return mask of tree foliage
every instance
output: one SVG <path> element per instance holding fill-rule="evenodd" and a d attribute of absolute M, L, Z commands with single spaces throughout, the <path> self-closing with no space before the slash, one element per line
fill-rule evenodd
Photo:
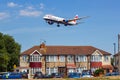
<path fill-rule="evenodd" d="M 0 67 L 0 71 L 12 71 L 13 70 L 13 66 L 14 64 L 18 66 L 19 64 L 19 58 L 20 50 L 21 46 L 15 41 L 13 37 L 5 34 L 5 35 L 1 33 L 0 34 L 0 64 L 1 62 Z"/>
<path fill-rule="evenodd" d="M 100 69 L 95 70 L 94 75 L 98 76 L 98 75 L 102 73 L 103 75 L 104 73 L 104 69 L 100 68 Z"/>

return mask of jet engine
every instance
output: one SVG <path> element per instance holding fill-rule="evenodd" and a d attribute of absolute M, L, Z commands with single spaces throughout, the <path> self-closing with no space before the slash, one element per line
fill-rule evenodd
<path fill-rule="evenodd" d="M 68 20 L 63 20 L 63 22 L 68 23 Z"/>
<path fill-rule="evenodd" d="M 52 25 L 54 22 L 52 21 L 48 21 L 48 24 Z"/>

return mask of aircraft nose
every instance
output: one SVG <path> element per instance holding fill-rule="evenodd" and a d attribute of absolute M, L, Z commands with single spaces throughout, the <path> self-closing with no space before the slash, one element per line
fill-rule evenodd
<path fill-rule="evenodd" d="M 44 16 L 43 19 L 48 19 L 48 16 Z"/>
<path fill-rule="evenodd" d="M 46 17 L 47 16 L 42 17 L 45 19 Z"/>

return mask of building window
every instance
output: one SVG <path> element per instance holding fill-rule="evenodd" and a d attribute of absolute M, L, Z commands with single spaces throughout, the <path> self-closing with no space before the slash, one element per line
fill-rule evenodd
<path fill-rule="evenodd" d="M 87 57 L 85 56 L 77 55 L 75 56 L 76 62 L 86 62 L 87 61 Z"/>
<path fill-rule="evenodd" d="M 41 72 L 43 70 L 40 68 L 31 68 L 31 73 L 34 74 L 36 73 L 34 72 Z"/>
<path fill-rule="evenodd" d="M 49 62 L 49 56 L 46 56 L 46 62 Z"/>
<path fill-rule="evenodd" d="M 85 67 L 78 67 L 77 69 L 76 67 L 76 71 L 79 73 L 82 73 L 83 70 L 87 70 L 87 68 Z"/>
<path fill-rule="evenodd" d="M 41 62 L 41 56 L 38 54 L 33 54 L 35 55 L 30 55 L 30 62 Z"/>
<path fill-rule="evenodd" d="M 109 61 L 109 56 L 104 56 L 104 60 L 105 62 Z"/>
<path fill-rule="evenodd" d="M 73 55 L 69 55 L 68 57 L 67 55 L 67 61 L 70 62 L 74 62 L 74 56 Z"/>
<path fill-rule="evenodd" d="M 49 68 L 46 68 L 46 74 L 50 74 L 50 72 Z"/>
<path fill-rule="evenodd" d="M 28 57 L 29 56 L 26 55 L 22 56 L 24 62 L 28 62 Z"/>
<path fill-rule="evenodd" d="M 58 73 L 58 68 L 57 67 L 49 68 L 50 67 L 46 68 L 46 72 L 47 74 Z"/>
<path fill-rule="evenodd" d="M 49 60 L 50 62 L 54 62 L 54 56 L 49 56 Z"/>
<path fill-rule="evenodd" d="M 59 56 L 59 61 L 61 62 L 65 62 L 65 56 Z"/>
<path fill-rule="evenodd" d="M 91 57 L 91 61 L 96 62 L 101 62 L 102 60 L 102 56 L 100 55 L 92 55 Z"/>
<path fill-rule="evenodd" d="M 57 62 L 58 59 L 57 56 L 50 55 L 52 56 L 46 56 L 46 62 Z"/>

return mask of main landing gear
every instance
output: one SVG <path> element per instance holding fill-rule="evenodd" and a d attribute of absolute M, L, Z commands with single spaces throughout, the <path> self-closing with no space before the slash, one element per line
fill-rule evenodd
<path fill-rule="evenodd" d="M 59 23 L 58 22 L 57 27 L 60 27 Z"/>

